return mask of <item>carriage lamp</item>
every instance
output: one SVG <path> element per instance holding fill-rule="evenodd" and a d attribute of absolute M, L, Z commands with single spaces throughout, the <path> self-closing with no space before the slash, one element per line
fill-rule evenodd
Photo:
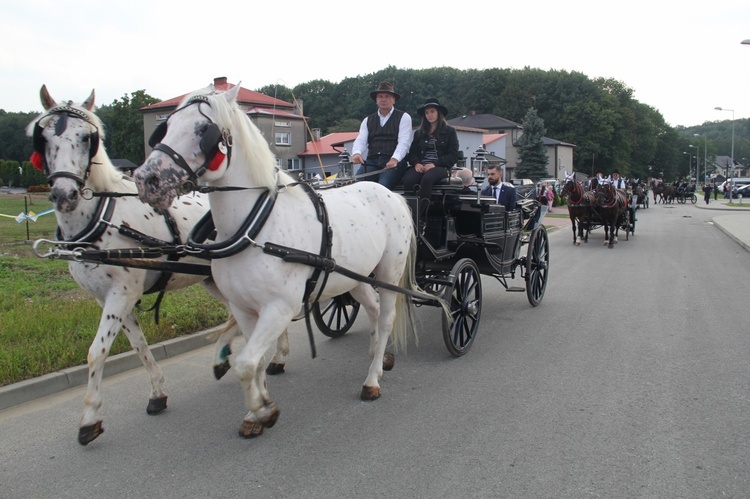
<path fill-rule="evenodd" d="M 341 179 L 352 178 L 353 174 L 353 169 L 350 156 L 347 150 L 343 150 L 339 156 L 340 160 L 338 164 L 338 171 L 337 178 Z"/>
<path fill-rule="evenodd" d="M 487 161 L 485 156 L 490 153 L 482 146 L 480 146 L 474 153 L 474 158 L 472 162 L 472 172 L 475 177 L 482 177 L 482 178 L 486 176 L 486 169 L 488 161 Z"/>

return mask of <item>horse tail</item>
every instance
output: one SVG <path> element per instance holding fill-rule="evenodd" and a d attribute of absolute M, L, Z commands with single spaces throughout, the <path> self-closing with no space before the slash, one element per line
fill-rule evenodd
<path fill-rule="evenodd" d="M 418 346 L 417 321 L 416 310 L 411 296 L 404 293 L 397 293 L 396 304 L 395 308 L 396 312 L 391 335 L 392 342 L 395 350 L 404 352 L 407 350 L 408 338 L 410 332 L 413 336 Z M 417 249 L 416 240 L 416 236 L 413 232 L 410 240 L 406 263 L 399 283 L 399 287 L 415 291 L 422 291 L 416 283 L 415 270 Z"/>
<path fill-rule="evenodd" d="M 417 318 L 415 306 L 411 295 L 404 293 L 397 293 L 395 318 L 391 334 L 394 350 L 406 352 L 408 341 L 408 333 L 412 334 L 418 346 Z M 447 317 L 451 318 L 451 311 L 449 305 L 444 300 L 424 291 L 417 283 L 415 274 L 417 253 L 417 245 L 416 232 L 413 228 L 410 240 L 406 263 L 399 284 L 402 289 L 406 289 L 418 294 L 427 301 L 437 301 L 442 308 Z M 402 198 L 407 208 L 406 201 Z"/>

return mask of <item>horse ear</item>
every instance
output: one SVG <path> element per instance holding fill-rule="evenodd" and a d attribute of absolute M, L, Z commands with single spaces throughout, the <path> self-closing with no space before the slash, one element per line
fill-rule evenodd
<path fill-rule="evenodd" d="M 232 104 L 232 103 L 236 102 L 237 97 L 240 89 L 240 83 L 236 85 L 231 89 L 225 92 L 224 95 L 228 103 Z"/>
<path fill-rule="evenodd" d="M 89 97 L 82 103 L 82 107 L 88 110 L 89 111 L 93 111 L 94 107 L 95 97 L 95 92 L 93 88 L 92 91 Z"/>
<path fill-rule="evenodd" d="M 40 97 L 42 105 L 46 111 L 52 108 L 56 105 L 56 101 L 51 97 L 44 83 L 40 91 Z"/>

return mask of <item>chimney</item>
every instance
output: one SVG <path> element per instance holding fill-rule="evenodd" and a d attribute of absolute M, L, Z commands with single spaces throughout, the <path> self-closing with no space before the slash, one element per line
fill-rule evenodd
<path fill-rule="evenodd" d="M 218 77 L 214 78 L 214 89 L 217 91 L 225 91 L 229 89 L 227 81 L 227 77 L 223 76 L 225 77 Z"/>
<path fill-rule="evenodd" d="M 304 116 L 304 110 L 303 112 L 304 104 L 304 103 L 302 99 L 295 99 L 293 105 L 293 114 L 300 116 Z"/>
<path fill-rule="evenodd" d="M 476 115 L 476 111 L 475 110 L 471 110 L 470 112 L 469 110 L 469 114 L 470 116 L 474 116 Z"/>
<path fill-rule="evenodd" d="M 314 128 L 311 130 L 312 134 L 312 139 L 315 143 L 316 142 L 320 141 L 321 137 L 321 130 L 318 128 Z"/>

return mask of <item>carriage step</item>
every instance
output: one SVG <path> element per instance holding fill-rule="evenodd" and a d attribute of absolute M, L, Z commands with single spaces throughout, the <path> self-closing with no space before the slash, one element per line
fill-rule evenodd
<path fill-rule="evenodd" d="M 505 290 L 508 292 L 524 292 L 527 290 L 523 287 L 509 287 Z"/>

